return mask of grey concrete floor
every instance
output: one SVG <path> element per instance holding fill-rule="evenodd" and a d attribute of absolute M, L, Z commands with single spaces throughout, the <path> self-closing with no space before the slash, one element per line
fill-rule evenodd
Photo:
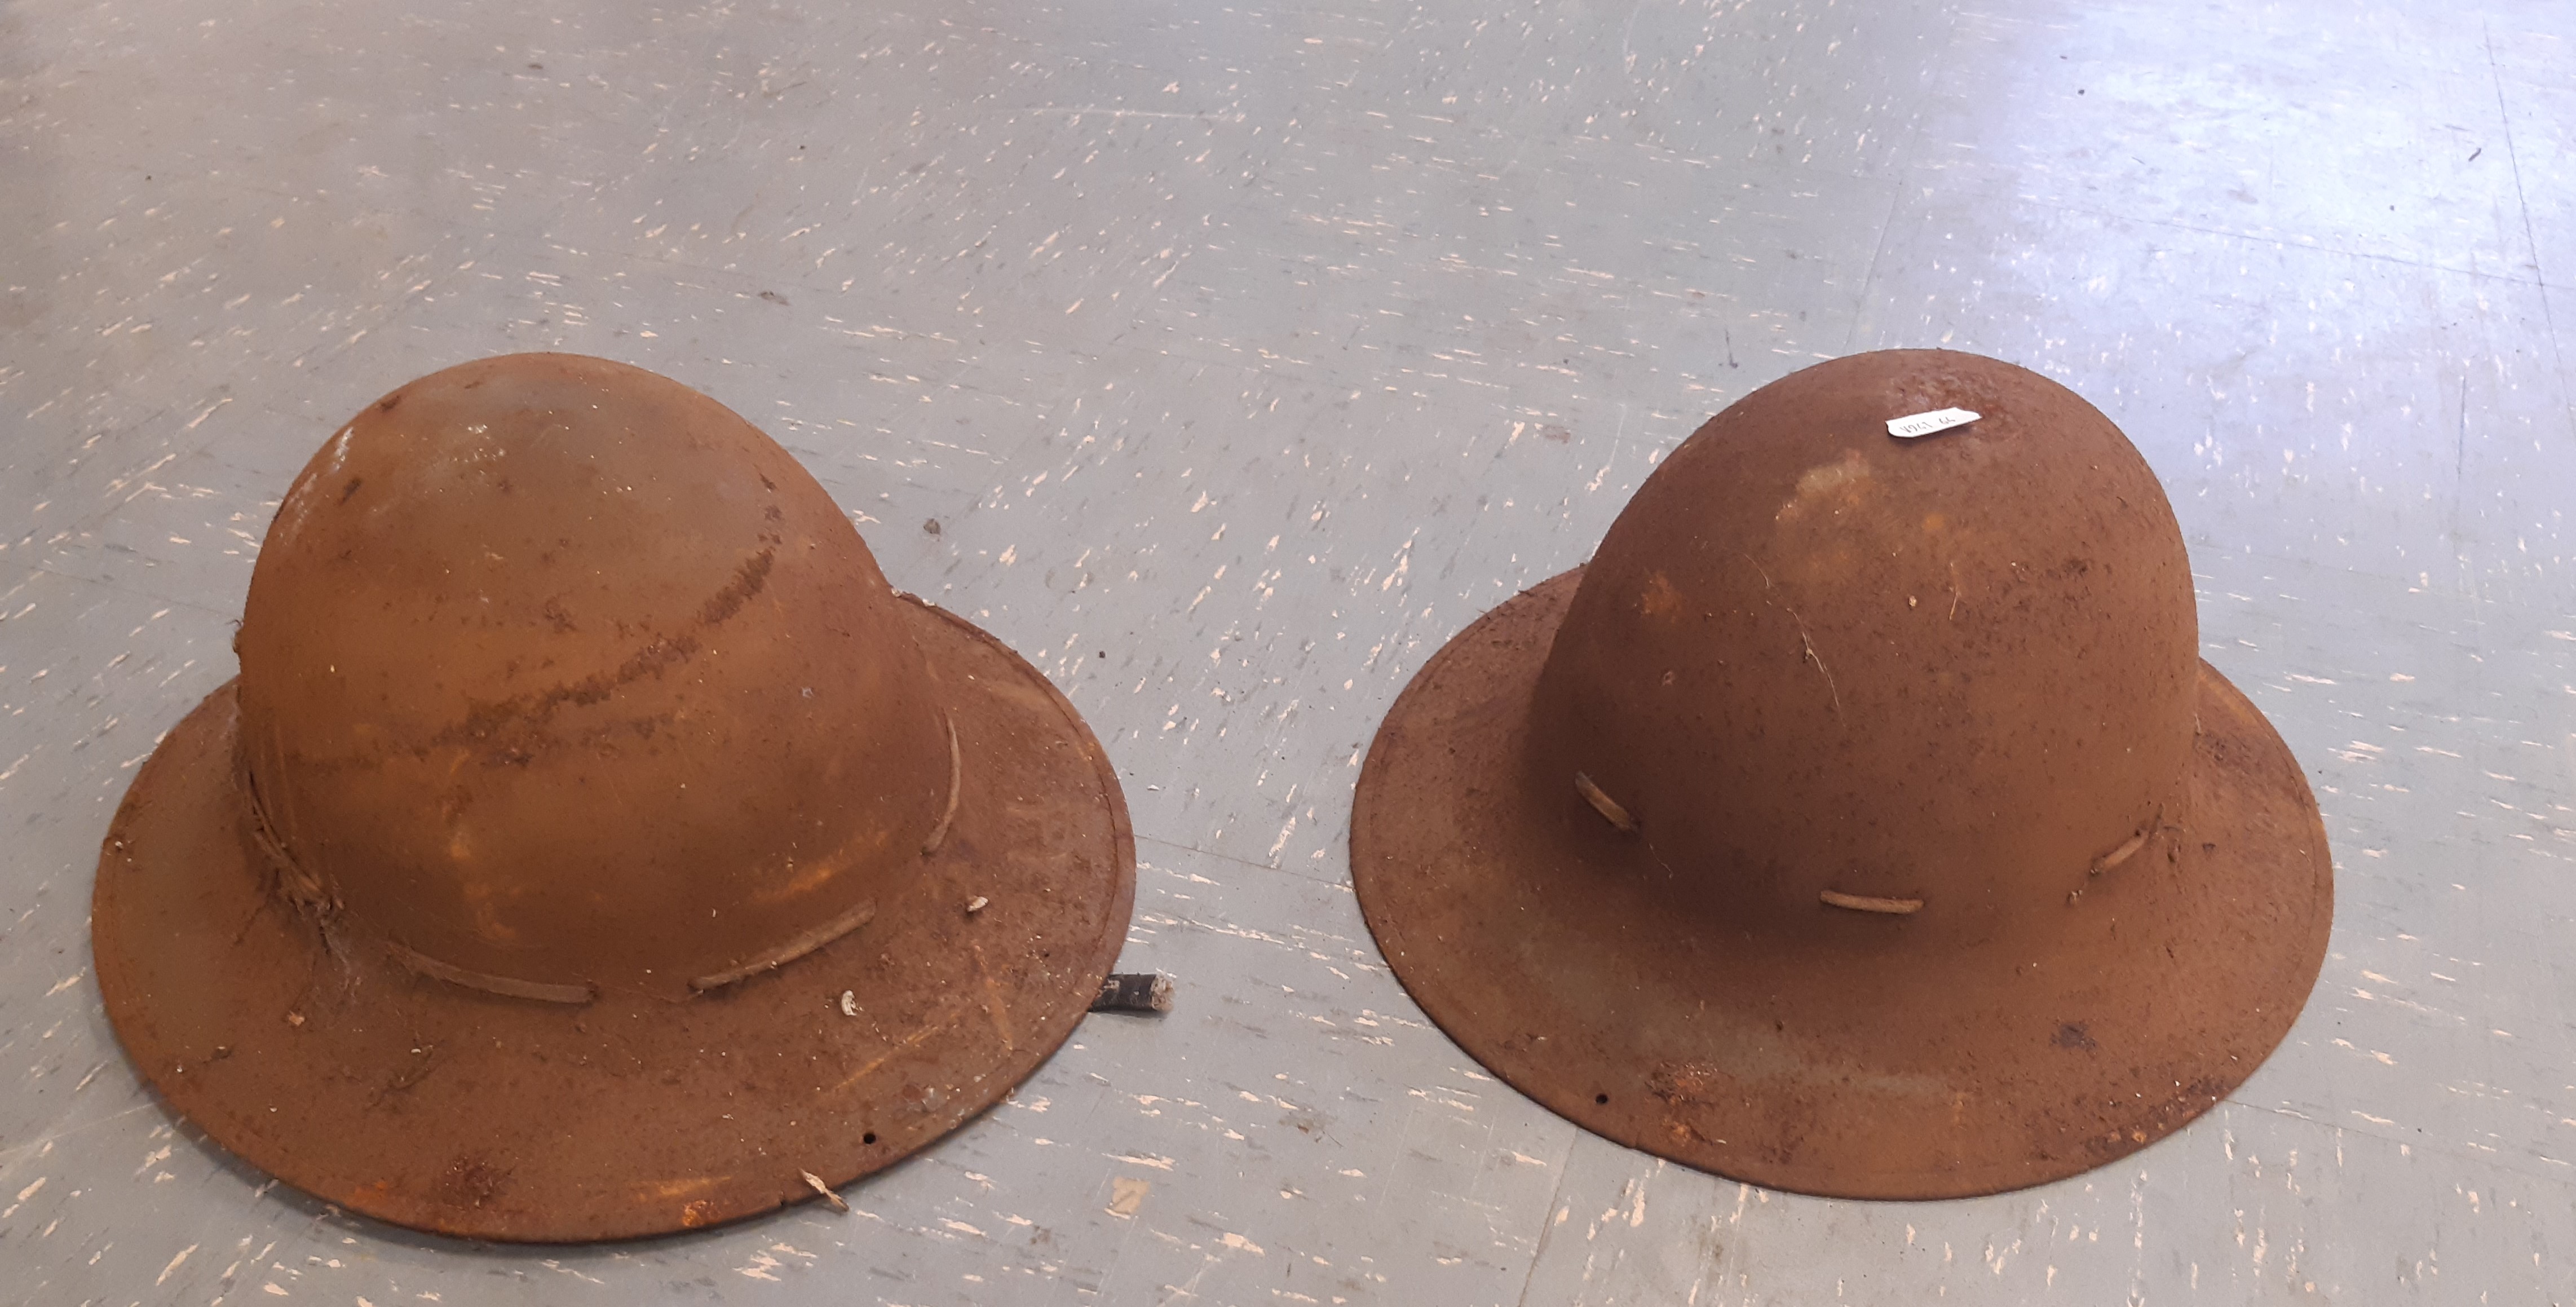
<path fill-rule="evenodd" d="M 2238 4 L 2006 0 L 1002 5 L 506 4 L 10 0 L 0 7 L 0 1133 L 0 1299 L 46 1303 L 1273 1303 L 2576 1302 L 2576 961 L 2576 413 L 2576 8 L 2541 0 Z M 895 583 L 970 613 L 1056 678 L 1101 736 L 1127 783 L 1143 863 L 1126 965 L 1180 976 L 1180 1008 L 1165 1021 L 1096 1017 L 1010 1102 L 828 1210 L 629 1246 L 507 1250 L 410 1235 L 327 1209 L 236 1164 L 158 1106 L 120 1056 L 89 975 L 86 909 L 99 838 L 154 739 L 233 670 L 227 642 L 267 520 L 294 469 L 356 407 L 406 379 L 473 356 L 539 347 L 651 366 L 725 400 L 790 446 L 853 514 Z M 1672 1167 L 1583 1134 L 1490 1079 L 1422 1018 L 1374 952 L 1346 882 L 1346 817 L 1360 750 L 1396 692 L 1443 640 L 1513 590 L 1581 561 L 1642 476 L 1715 408 L 1803 363 L 1868 347 L 1937 344 L 1988 352 L 2057 376 L 2120 421 L 2165 481 L 2193 549 L 2206 654 L 2257 699 L 2311 771 L 2339 864 L 2337 925 L 2322 979 L 2291 1039 L 2241 1091 L 2179 1135 L 2091 1175 L 1976 1201 L 1882 1205 L 1787 1196 Z"/>

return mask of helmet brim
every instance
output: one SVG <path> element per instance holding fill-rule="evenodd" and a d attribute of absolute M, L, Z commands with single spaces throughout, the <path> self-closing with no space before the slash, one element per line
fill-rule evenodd
<path fill-rule="evenodd" d="M 1965 950 L 1914 947 L 1910 918 L 1818 906 L 1818 930 L 1791 946 L 1680 906 L 1671 886 L 1636 872 L 1635 845 L 1566 787 L 1536 791 L 1525 777 L 1533 690 L 1582 572 L 1576 568 L 1510 600 L 1455 637 L 1412 679 L 1377 733 L 1358 785 L 1350 835 L 1353 884 L 1367 923 L 1399 979 L 1432 1020 L 1487 1069 L 1560 1115 L 1608 1139 L 1703 1170 L 1784 1190 L 1852 1198 L 1927 1199 L 1989 1194 L 2071 1176 L 2140 1149 L 2181 1127 L 2243 1082 L 2286 1035 L 2320 973 L 2332 915 L 2332 866 L 2317 804 L 2288 748 L 2252 704 L 2205 661 L 2199 667 L 2200 724 L 2182 802 L 2136 851 L 2067 901 Z"/>

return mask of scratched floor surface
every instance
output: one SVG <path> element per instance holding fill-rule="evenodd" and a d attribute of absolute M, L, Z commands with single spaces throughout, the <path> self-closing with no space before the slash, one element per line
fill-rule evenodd
<path fill-rule="evenodd" d="M 2576 480 L 2576 10 L 2544 0 L 2238 4 L 1981 0 L 1151 5 L 1104 0 L 927 6 L 631 3 L 336 5 L 284 0 L 17 0 L 0 11 L 0 1299 L 43 1303 L 1562 1304 L 2576 1301 Z M 89 973 L 86 901 L 105 823 L 153 741 L 220 680 L 256 548 L 286 480 L 347 413 L 399 382 L 468 357 L 540 347 L 648 365 L 720 397 L 790 445 L 852 514 L 896 583 L 969 612 L 1055 677 L 1103 738 L 1129 789 L 1143 866 L 1126 963 L 1181 978 L 1168 1020 L 1098 1017 L 1007 1104 L 848 1198 L 701 1235 L 608 1248 L 486 1249 L 380 1228 L 270 1184 L 167 1116 L 119 1056 Z M 1347 886 L 1346 818 L 1360 750 L 1396 692 L 1443 640 L 1512 591 L 1580 561 L 1644 474 L 1716 407 L 1814 358 L 1929 343 L 1996 353 L 2059 377 L 2121 421 L 2167 484 L 2194 553 L 2205 652 L 2267 711 L 2310 771 L 2335 846 L 2339 911 L 2322 982 L 2288 1042 L 2242 1090 L 2182 1134 L 2089 1176 L 1977 1201 L 1867 1205 L 1749 1190 L 1586 1137 L 1488 1078 L 1422 1018 L 1376 955 Z"/>

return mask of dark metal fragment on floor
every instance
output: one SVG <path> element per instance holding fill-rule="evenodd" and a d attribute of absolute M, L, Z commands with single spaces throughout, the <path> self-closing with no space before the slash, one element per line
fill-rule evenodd
<path fill-rule="evenodd" d="M 1089 1010 L 1152 1013 L 1168 1013 L 1173 1005 L 1174 983 L 1170 976 L 1158 973 L 1127 973 L 1107 975 Z"/>

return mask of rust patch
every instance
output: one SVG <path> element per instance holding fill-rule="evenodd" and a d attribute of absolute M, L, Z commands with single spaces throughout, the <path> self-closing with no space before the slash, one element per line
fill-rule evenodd
<path fill-rule="evenodd" d="M 542 691 L 472 707 L 463 721 L 431 738 L 430 747 L 469 745 L 485 747 L 487 761 L 506 765 L 522 763 L 545 742 L 537 736 L 562 708 L 589 706 L 606 701 L 618 688 L 692 659 L 704 646 L 697 634 L 685 632 L 649 641 L 616 668 Z M 694 619 L 698 628 L 711 628 L 731 617 L 763 589 L 774 564 L 775 546 L 766 547 L 743 563 L 729 583 L 706 601 Z"/>
<path fill-rule="evenodd" d="M 1649 1090 L 1667 1103 L 1678 1105 L 1716 1101 L 1717 1092 L 1734 1083 L 1735 1078 L 1714 1064 L 1703 1061 L 1666 1062 L 1655 1068 L 1648 1078 Z"/>
<path fill-rule="evenodd" d="M 1794 496 L 1780 506 L 1775 515 L 1775 521 L 1791 522 L 1822 506 L 1852 507 L 1858 504 L 1873 473 L 1861 451 L 1849 450 L 1838 460 L 1810 467 L 1798 477 Z"/>
<path fill-rule="evenodd" d="M 698 625 L 708 627 L 719 625 L 740 610 L 742 606 L 763 589 L 774 565 L 776 545 L 765 547 L 738 567 L 734 579 L 708 600 L 697 616 Z"/>
<path fill-rule="evenodd" d="M 1684 608 L 1683 597 L 1665 573 L 1658 571 L 1650 574 L 1644 591 L 1639 598 L 1639 610 L 1648 617 L 1665 618 L 1679 614 Z"/>
<path fill-rule="evenodd" d="M 467 1154 L 452 1160 L 437 1178 L 436 1191 L 442 1201 L 459 1206 L 480 1208 L 498 1198 L 508 1186 L 510 1173 L 477 1155 Z"/>

